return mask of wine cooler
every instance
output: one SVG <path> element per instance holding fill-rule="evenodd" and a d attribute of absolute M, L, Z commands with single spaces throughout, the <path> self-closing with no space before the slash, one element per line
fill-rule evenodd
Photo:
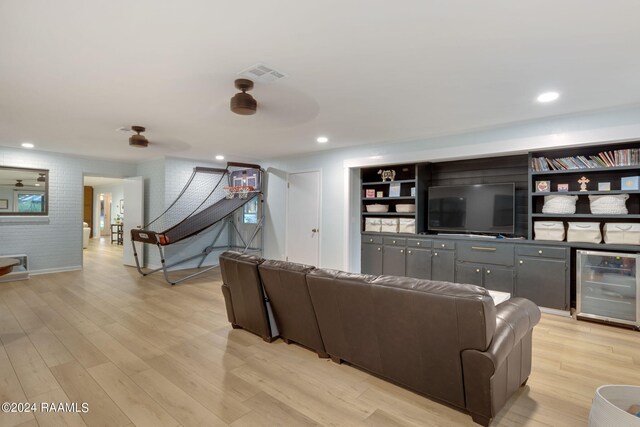
<path fill-rule="evenodd" d="M 640 327 L 640 298 L 638 286 L 639 276 L 638 268 L 639 254 L 631 254 L 595 251 L 577 250 L 577 318 L 592 319 Z"/>

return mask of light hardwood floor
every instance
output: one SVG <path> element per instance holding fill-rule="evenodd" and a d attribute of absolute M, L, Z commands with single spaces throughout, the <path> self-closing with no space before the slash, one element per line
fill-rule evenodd
<path fill-rule="evenodd" d="M 88 402 L 90 411 L 86 414 L 70 413 L 0 414 L 0 426 L 34 425 L 159 426 L 195 425 L 268 426 L 341 425 L 350 426 L 426 426 L 475 425 L 467 415 L 366 374 L 358 369 L 317 358 L 316 353 L 279 341 L 269 344 L 245 331 L 232 329 L 227 323 L 218 270 L 193 281 L 171 287 L 160 276 L 141 278 L 135 270 L 120 265 L 121 249 L 94 240 L 85 252 L 85 271 L 33 276 L 30 280 L 0 284 L 0 402 Z M 534 332 L 533 371 L 528 383 L 510 400 L 493 424 L 501 426 L 532 425 L 574 426 L 585 425 L 596 386 L 612 383 L 640 384 L 640 333 L 546 314 Z"/>

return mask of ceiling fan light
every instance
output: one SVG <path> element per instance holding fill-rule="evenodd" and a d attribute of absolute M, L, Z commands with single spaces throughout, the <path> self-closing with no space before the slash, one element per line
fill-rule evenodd
<path fill-rule="evenodd" d="M 145 131 L 145 127 L 139 126 L 132 126 L 130 129 L 138 133 L 133 135 L 129 138 L 129 145 L 133 147 L 140 148 L 144 148 L 148 146 L 149 142 L 144 135 L 139 134 Z"/>
<path fill-rule="evenodd" d="M 15 185 L 15 187 L 22 188 L 20 187 L 24 187 L 24 183 L 23 185 L 22 180 L 15 180 L 17 181 Z"/>
<path fill-rule="evenodd" d="M 242 115 L 251 115 L 255 114 L 257 107 L 257 102 L 251 95 L 244 92 L 240 92 L 233 96 L 230 101 L 230 107 L 231 111 L 237 114 Z"/>
<path fill-rule="evenodd" d="M 43 173 L 39 173 L 39 177 L 37 178 L 37 182 L 46 182 L 45 174 Z"/>

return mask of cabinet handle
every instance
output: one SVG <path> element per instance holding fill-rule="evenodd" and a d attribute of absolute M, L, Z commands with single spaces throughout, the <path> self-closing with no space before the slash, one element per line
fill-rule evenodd
<path fill-rule="evenodd" d="M 421 244 L 421 242 L 417 242 L 417 246 L 420 246 Z"/>
<path fill-rule="evenodd" d="M 379 247 L 376 249 L 379 251 L 381 251 L 381 248 Z"/>
<path fill-rule="evenodd" d="M 368 240 L 371 242 L 373 242 L 373 239 L 371 238 Z"/>
<path fill-rule="evenodd" d="M 438 256 L 438 253 L 436 252 L 435 251 L 434 256 Z"/>
<path fill-rule="evenodd" d="M 489 274 L 492 272 L 489 270 L 487 270 L 486 273 Z"/>
<path fill-rule="evenodd" d="M 539 250 L 538 253 L 541 254 L 544 252 L 541 250 Z"/>
<path fill-rule="evenodd" d="M 404 253 L 404 249 L 402 249 L 401 248 L 400 253 Z"/>
<path fill-rule="evenodd" d="M 447 246 L 444 244 L 443 244 L 440 246 L 444 248 Z"/>
<path fill-rule="evenodd" d="M 392 243 L 395 244 L 396 244 L 396 240 L 393 240 Z"/>
<path fill-rule="evenodd" d="M 476 272 L 479 273 L 480 271 L 480 269 L 476 269 Z"/>
<path fill-rule="evenodd" d="M 522 259 L 521 261 L 520 259 L 519 264 L 523 264 L 524 263 Z"/>
<path fill-rule="evenodd" d="M 410 250 L 409 249 L 408 254 L 412 254 L 412 251 Z"/>
<path fill-rule="evenodd" d="M 482 247 L 472 246 L 472 250 L 487 251 L 496 251 L 497 249 L 498 248 L 488 247 Z"/>

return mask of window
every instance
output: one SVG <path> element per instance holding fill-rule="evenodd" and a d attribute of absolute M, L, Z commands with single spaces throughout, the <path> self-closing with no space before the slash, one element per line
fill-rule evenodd
<path fill-rule="evenodd" d="M 16 211 L 20 213 L 41 213 L 45 212 L 46 203 L 45 202 L 45 195 L 43 192 L 33 191 L 15 191 L 15 202 L 14 206 L 17 207 Z"/>
<path fill-rule="evenodd" d="M 244 205 L 243 210 L 243 224 L 257 224 L 258 220 L 258 197 L 254 197 L 251 201 Z"/>

